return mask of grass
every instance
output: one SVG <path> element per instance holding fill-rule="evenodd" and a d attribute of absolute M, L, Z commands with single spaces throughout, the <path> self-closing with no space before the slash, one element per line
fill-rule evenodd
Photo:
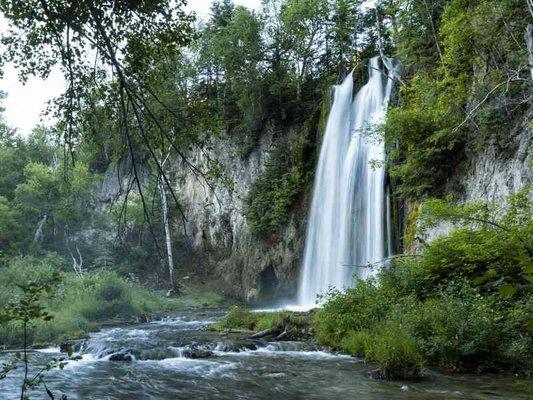
<path fill-rule="evenodd" d="M 31 342 L 35 344 L 49 344 L 86 336 L 88 332 L 99 329 L 102 323 L 132 321 L 139 317 L 147 317 L 154 314 L 176 311 L 184 308 L 217 306 L 222 300 L 221 296 L 208 292 L 202 292 L 198 289 L 187 289 L 182 296 L 174 298 L 166 298 L 163 291 L 155 291 L 142 286 L 139 282 L 123 278 L 109 268 L 85 272 L 82 277 L 70 272 L 64 273 L 61 284 L 54 287 L 53 293 L 40 303 L 55 317 L 49 322 L 38 321 L 33 323 L 30 335 Z M 37 261 L 29 258 L 13 259 L 8 267 L 0 268 L 0 303 L 4 304 L 20 295 L 17 284 L 32 280 L 44 283 L 59 267 L 46 258 Z M 20 326 L 13 323 L 0 325 L 0 346 L 17 346 L 21 344 Z"/>
<path fill-rule="evenodd" d="M 295 334 L 297 329 L 309 324 L 305 317 L 299 313 L 285 311 L 277 312 L 253 312 L 246 307 L 237 305 L 230 308 L 228 314 L 221 320 L 210 325 L 209 329 L 219 331 L 262 331 L 274 327 L 283 322 L 288 332 Z M 293 330 L 293 332 L 288 331 Z"/>

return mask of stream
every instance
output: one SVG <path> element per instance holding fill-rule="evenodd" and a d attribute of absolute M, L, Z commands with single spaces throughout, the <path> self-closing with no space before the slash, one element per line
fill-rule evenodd
<path fill-rule="evenodd" d="M 360 399 L 364 400 L 385 399 L 432 400 L 437 399 L 529 399 L 526 387 L 513 383 L 513 378 L 497 375 L 443 375 L 431 372 L 422 382 L 390 382 L 370 379 L 369 373 L 372 368 L 359 359 L 325 352 L 305 343 L 254 341 L 237 336 L 204 330 L 206 326 L 225 315 L 222 310 L 193 310 L 150 323 L 103 329 L 78 344 L 74 350 L 82 356 L 82 360 L 69 363 L 64 370 L 51 370 L 46 377 L 47 385 L 58 400 L 61 392 L 67 394 L 69 400 L 78 399 L 104 400 L 117 399 L 346 399 Z M 20 369 L 10 373 L 6 379 L 0 382 L 0 399 L 18 399 L 22 373 Z M 31 352 L 32 370 L 59 354 L 59 348 L 51 348 Z M 29 393 L 31 399 L 49 399 L 42 387 Z M 0 362 L 7 360 L 4 353 L 0 358 Z"/>

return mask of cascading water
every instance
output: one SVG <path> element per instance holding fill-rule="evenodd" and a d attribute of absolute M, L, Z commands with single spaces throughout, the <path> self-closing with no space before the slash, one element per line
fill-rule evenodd
<path fill-rule="evenodd" d="M 370 59 L 369 70 L 369 80 L 353 98 L 353 74 L 348 75 L 340 85 L 334 87 L 334 99 L 328 119 L 315 177 L 313 198 L 309 216 L 303 264 L 298 293 L 298 307 L 309 308 L 315 305 L 316 296 L 327 291 L 330 287 L 341 288 L 353 285 L 354 271 L 361 278 L 366 278 L 372 270 L 363 266 L 383 260 L 387 254 L 386 201 L 383 166 L 384 156 L 384 143 L 371 136 L 372 127 L 382 121 L 385 115 L 393 81 L 379 69 L 379 57 Z"/>

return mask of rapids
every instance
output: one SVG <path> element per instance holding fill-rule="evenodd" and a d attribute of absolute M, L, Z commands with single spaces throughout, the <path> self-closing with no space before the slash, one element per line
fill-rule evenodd
<path fill-rule="evenodd" d="M 81 361 L 71 363 L 63 370 L 50 370 L 45 381 L 58 400 L 61 392 L 67 394 L 69 400 L 180 399 L 326 399 L 350 398 L 366 400 L 389 399 L 429 400 L 450 399 L 500 399 L 515 400 L 528 398 L 526 392 L 516 392 L 511 378 L 499 376 L 447 376 L 430 373 L 428 379 L 417 383 L 376 381 L 370 378 L 369 372 L 373 367 L 356 358 L 326 352 L 309 343 L 251 341 L 236 335 L 207 331 L 205 326 L 223 316 L 223 310 L 195 310 L 146 324 L 108 328 L 91 335 L 89 339 L 79 343 L 75 349 L 82 357 Z M 22 370 L 11 372 L 6 380 L 0 381 L 0 399 L 18 399 Z M 31 352 L 33 371 L 52 357 L 59 355 L 59 349 L 52 348 Z M 30 399 L 48 399 L 43 387 L 30 393 Z M 209 354 L 208 358 L 190 358 L 190 349 L 199 349 Z M 111 361 L 116 354 L 131 354 L 129 361 Z M 9 355 L 0 353 L 0 363 Z"/>

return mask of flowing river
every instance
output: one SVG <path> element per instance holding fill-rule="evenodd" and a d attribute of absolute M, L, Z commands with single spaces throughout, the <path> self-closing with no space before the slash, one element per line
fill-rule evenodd
<path fill-rule="evenodd" d="M 516 384 L 511 377 L 483 375 L 479 376 L 428 374 L 428 378 L 420 382 L 393 382 L 374 380 L 368 375 L 373 366 L 365 365 L 361 359 L 324 352 L 307 343 L 253 341 L 237 334 L 224 334 L 205 330 L 207 325 L 223 316 L 223 310 L 193 310 L 150 323 L 104 329 L 91 335 L 89 339 L 78 344 L 76 351 L 82 356 L 82 360 L 70 363 L 64 370 L 51 370 L 46 377 L 47 385 L 57 400 L 65 392 L 69 400 L 78 399 L 104 400 L 117 399 L 357 399 L 365 400 L 386 399 L 432 400 L 439 399 L 529 399 L 527 388 Z M 0 383 L 0 399 L 18 399 L 22 372 L 19 368 Z M 33 370 L 55 356 L 59 356 L 59 349 L 52 348 L 31 352 Z M 30 392 L 30 399 L 49 399 L 43 388 Z M 2 354 L 0 362 L 5 361 L 8 354 Z"/>

